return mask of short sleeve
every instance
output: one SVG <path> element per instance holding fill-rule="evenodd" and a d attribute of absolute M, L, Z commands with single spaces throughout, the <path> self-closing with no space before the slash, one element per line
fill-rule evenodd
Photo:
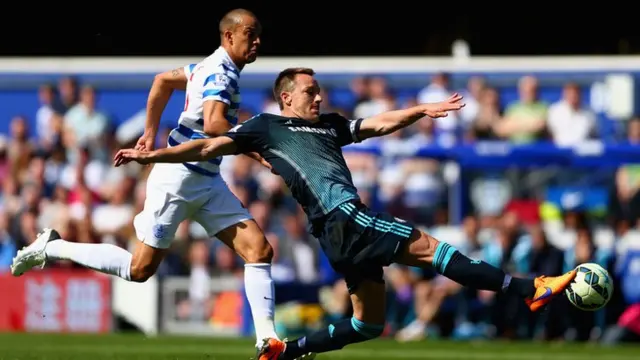
<path fill-rule="evenodd" d="M 336 130 L 338 139 L 340 143 L 340 146 L 345 146 L 354 143 L 358 143 L 361 141 L 358 136 L 361 124 L 364 119 L 357 119 L 351 120 L 344 117 L 336 113 L 331 114 L 327 114 L 327 120 L 332 123 Z"/>
<path fill-rule="evenodd" d="M 191 76 L 196 67 L 197 64 L 191 64 L 184 66 L 183 71 L 184 69 L 185 76 L 186 76 L 188 80 Z"/>
<path fill-rule="evenodd" d="M 204 78 L 203 89 L 203 102 L 213 100 L 222 102 L 228 105 L 231 105 L 232 96 L 238 90 L 238 77 L 234 72 L 226 70 L 224 67 L 217 67 L 213 72 Z"/>
<path fill-rule="evenodd" d="M 224 135 L 233 139 L 237 147 L 236 154 L 255 152 L 260 152 L 266 143 L 268 132 L 268 121 L 260 118 L 260 114 L 250 119 L 231 128 L 231 129 Z"/>

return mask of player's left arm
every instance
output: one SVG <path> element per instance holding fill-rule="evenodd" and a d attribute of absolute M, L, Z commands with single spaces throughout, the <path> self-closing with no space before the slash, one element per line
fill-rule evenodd
<path fill-rule="evenodd" d="M 224 71 L 219 71 L 206 78 L 205 81 L 203 95 L 203 110 L 204 124 L 203 129 L 206 134 L 213 137 L 222 135 L 228 132 L 232 127 L 232 125 L 227 118 L 228 109 L 231 104 L 231 100 L 232 94 L 237 90 L 237 80 L 232 75 L 224 73 Z M 259 162 L 264 166 L 270 169 L 272 168 L 258 153 L 252 152 L 245 155 Z"/>
<path fill-rule="evenodd" d="M 465 104 L 461 102 L 462 96 L 458 94 L 454 94 L 445 101 L 434 103 L 421 104 L 410 108 L 385 112 L 375 116 L 362 120 L 357 128 L 352 130 L 352 132 L 356 131 L 355 135 L 361 141 L 368 138 L 384 136 L 411 125 L 420 119 L 426 116 L 433 118 L 447 117 L 448 112 L 461 109 Z"/>

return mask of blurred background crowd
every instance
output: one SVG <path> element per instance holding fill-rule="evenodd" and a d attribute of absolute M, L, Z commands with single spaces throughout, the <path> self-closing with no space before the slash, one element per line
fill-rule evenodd
<path fill-rule="evenodd" d="M 640 247 L 640 160 L 612 171 L 592 172 L 554 168 L 530 170 L 466 171 L 464 211 L 452 211 L 452 163 L 412 155 L 416 149 L 429 145 L 447 146 L 491 140 L 514 144 L 551 143 L 559 147 L 577 146 L 593 140 L 624 144 L 640 143 L 640 117 L 614 123 L 591 108 L 582 84 L 566 83 L 546 93 L 535 76 L 524 76 L 507 92 L 479 76 L 452 83 L 446 72 L 427 77 L 422 88 L 390 88 L 384 76 L 354 77 L 348 88 L 323 90 L 323 112 L 338 112 L 349 118 L 361 118 L 418 103 L 440 101 L 455 91 L 465 94 L 467 106 L 462 111 L 437 121 L 427 118 L 386 138 L 372 139 L 345 149 L 345 157 L 364 203 L 375 209 L 386 211 L 417 224 L 442 241 L 449 242 L 473 258 L 481 259 L 520 276 L 557 275 L 585 262 L 597 262 L 609 269 L 615 278 L 616 294 L 607 309 L 593 313 L 578 312 L 563 300 L 555 301 L 546 313 L 531 315 L 522 302 L 504 296 L 464 289 L 428 270 L 392 266 L 385 271 L 389 290 L 389 325 L 386 334 L 408 342 L 428 336 L 528 338 L 582 340 L 620 338 L 620 328 L 635 323 L 637 327 L 623 336 L 640 336 L 639 311 L 631 306 L 640 303 L 640 281 L 628 280 L 631 269 L 640 263 L 632 249 Z M 70 77 L 40 87 L 38 94 L 39 107 L 9 119 L 8 133 L 0 139 L 0 272 L 7 272 L 17 250 L 34 240 L 39 229 L 52 226 L 66 239 L 79 242 L 108 242 L 127 248 L 136 242 L 132 219 L 142 208 L 145 198 L 145 180 L 151 168 L 132 164 L 114 169 L 110 159 L 119 148 L 131 146 L 142 132 L 142 122 L 114 118 L 114 108 L 101 102 L 101 90 Z M 316 284 L 321 294 L 318 312 L 324 317 L 341 317 L 350 313 L 347 291 L 339 276 L 333 272 L 316 243 L 306 232 L 306 219 L 281 180 L 245 156 L 232 156 L 222 161 L 222 174 L 238 198 L 248 207 L 276 251 L 272 273 L 278 284 Z M 242 276 L 243 262 L 218 241 L 210 241 L 199 224 L 185 222 L 179 227 L 171 252 L 158 272 L 160 277 L 177 275 L 190 276 L 190 290 L 178 309 L 178 317 L 205 319 L 226 314 L 217 313 L 207 286 L 218 275 Z M 260 89 L 244 104 L 239 122 L 261 112 L 279 113 L 277 106 L 267 94 L 269 89 Z M 156 146 L 164 147 L 175 118 L 165 120 Z M 578 185 L 591 191 L 571 195 L 566 190 Z M 285 330 L 297 322 L 283 315 L 280 320 Z M 620 316 L 634 310 L 634 320 L 623 322 Z M 619 337 L 605 335 L 612 326 Z M 54 267 L 74 267 L 69 263 L 55 263 Z"/>

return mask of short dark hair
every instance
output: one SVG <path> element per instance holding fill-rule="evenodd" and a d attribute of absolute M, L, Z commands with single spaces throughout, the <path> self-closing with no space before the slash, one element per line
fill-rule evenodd
<path fill-rule="evenodd" d="M 295 79 L 296 75 L 300 74 L 304 74 L 314 76 L 316 72 L 310 68 L 298 67 L 296 68 L 288 68 L 280 72 L 277 77 L 274 83 L 273 92 L 274 97 L 279 106 L 280 110 L 284 109 L 284 105 L 280 96 L 281 92 L 288 91 L 286 92 L 292 91 L 295 86 Z"/>
<path fill-rule="evenodd" d="M 237 26 L 243 22 L 243 16 L 247 16 L 252 18 L 257 19 L 256 15 L 250 11 L 242 8 L 238 8 L 230 11 L 220 20 L 219 25 L 219 31 L 221 36 L 223 36 L 224 32 L 228 30 L 233 30 Z"/>

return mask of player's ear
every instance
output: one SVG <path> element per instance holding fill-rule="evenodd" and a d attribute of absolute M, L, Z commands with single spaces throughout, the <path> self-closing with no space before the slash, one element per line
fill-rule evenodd
<path fill-rule="evenodd" d="M 286 92 L 282 92 L 281 95 L 282 100 L 284 105 L 290 106 L 292 102 L 292 98 L 290 93 Z"/>
<path fill-rule="evenodd" d="M 229 44 L 233 45 L 233 33 L 231 31 L 227 30 L 225 30 L 223 35 L 226 40 Z"/>

